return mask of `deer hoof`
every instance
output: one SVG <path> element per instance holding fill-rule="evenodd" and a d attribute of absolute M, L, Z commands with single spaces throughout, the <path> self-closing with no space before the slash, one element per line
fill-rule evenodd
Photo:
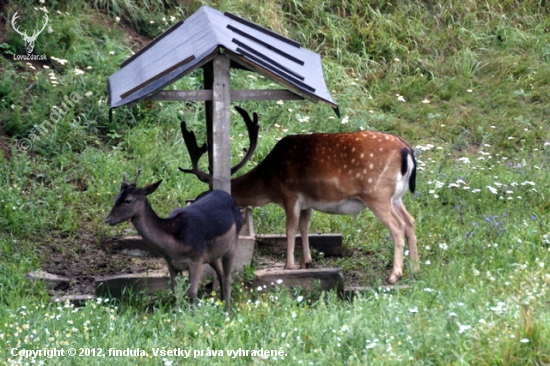
<path fill-rule="evenodd" d="M 387 280 L 386 279 L 387 284 L 393 285 L 394 284 L 398 281 L 401 276 L 397 276 L 393 274 L 391 275 L 390 276 Z"/>
<path fill-rule="evenodd" d="M 300 267 L 300 269 L 310 269 L 312 268 L 312 264 L 311 262 L 309 263 L 302 263 Z"/>

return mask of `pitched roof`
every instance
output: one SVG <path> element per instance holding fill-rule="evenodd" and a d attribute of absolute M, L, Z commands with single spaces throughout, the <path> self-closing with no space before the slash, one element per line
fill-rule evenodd
<path fill-rule="evenodd" d="M 170 28 L 137 53 L 124 62 L 119 70 L 109 77 L 110 108 L 117 107 L 137 102 L 148 97 L 212 60 L 215 56 L 222 52 L 235 62 L 248 69 L 255 71 L 280 84 L 298 95 L 313 101 L 322 100 L 337 109 L 337 104 L 332 100 L 325 82 L 320 55 L 301 47 L 299 43 L 229 13 L 222 13 L 204 5 L 185 21 L 181 21 Z"/>

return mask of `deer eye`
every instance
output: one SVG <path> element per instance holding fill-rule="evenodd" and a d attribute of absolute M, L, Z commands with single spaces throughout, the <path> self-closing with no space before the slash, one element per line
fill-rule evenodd
<path fill-rule="evenodd" d="M 133 200 L 129 199 L 127 199 L 123 202 L 126 204 L 130 204 L 133 203 Z"/>

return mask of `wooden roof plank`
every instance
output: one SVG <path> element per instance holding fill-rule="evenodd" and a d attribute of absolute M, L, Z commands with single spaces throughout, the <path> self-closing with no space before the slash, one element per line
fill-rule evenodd
<path fill-rule="evenodd" d="M 282 41 L 294 46 L 300 49 L 301 45 L 300 43 L 269 30 L 262 27 L 254 23 L 239 17 L 229 12 L 225 12 L 224 15 L 240 23 L 244 24 L 249 27 L 257 30 L 261 32 L 265 33 L 271 37 L 275 38 Z"/>

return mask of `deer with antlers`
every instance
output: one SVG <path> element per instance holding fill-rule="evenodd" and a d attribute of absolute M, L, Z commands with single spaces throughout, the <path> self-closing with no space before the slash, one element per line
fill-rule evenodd
<path fill-rule="evenodd" d="M 403 205 L 402 198 L 408 188 L 414 193 L 416 181 L 416 163 L 413 150 L 407 142 L 395 135 L 371 131 L 361 131 L 348 133 L 322 133 L 287 136 L 279 141 L 263 161 L 250 171 L 231 180 L 231 195 L 239 206 L 262 206 L 272 202 L 284 208 L 286 219 L 287 251 L 285 269 L 293 269 L 296 228 L 302 233 L 303 255 L 300 268 L 308 268 L 312 261 L 309 247 L 308 232 L 313 210 L 331 214 L 357 215 L 367 207 L 390 230 L 394 245 L 394 258 L 392 271 L 387 281 L 394 284 L 403 274 L 404 246 L 406 237 L 414 272 L 420 270 L 414 219 Z M 207 149 L 206 145 L 198 147 L 194 133 L 187 130 L 183 121 L 180 128 L 191 157 L 192 169 L 179 169 L 184 172 L 195 174 L 201 181 L 211 183 L 213 177 L 199 168 L 198 161 Z M 231 169 L 232 174 L 248 161 L 257 145 L 258 131 L 257 114 L 254 112 L 254 122 L 243 108 L 235 107 L 247 124 L 250 142 L 250 148 L 241 162 Z"/>
<path fill-rule="evenodd" d="M 45 18 L 45 22 L 42 28 L 38 31 L 35 30 L 31 36 L 28 35 L 26 30 L 25 32 L 20 31 L 18 26 L 16 26 L 16 20 L 19 18 L 17 10 L 12 18 L 11 23 L 12 26 L 15 31 L 22 36 L 25 43 L 25 47 L 28 54 L 32 53 L 35 45 L 36 40 L 38 36 L 45 28 L 48 23 L 49 19 L 47 15 L 48 14 L 44 14 Z"/>

